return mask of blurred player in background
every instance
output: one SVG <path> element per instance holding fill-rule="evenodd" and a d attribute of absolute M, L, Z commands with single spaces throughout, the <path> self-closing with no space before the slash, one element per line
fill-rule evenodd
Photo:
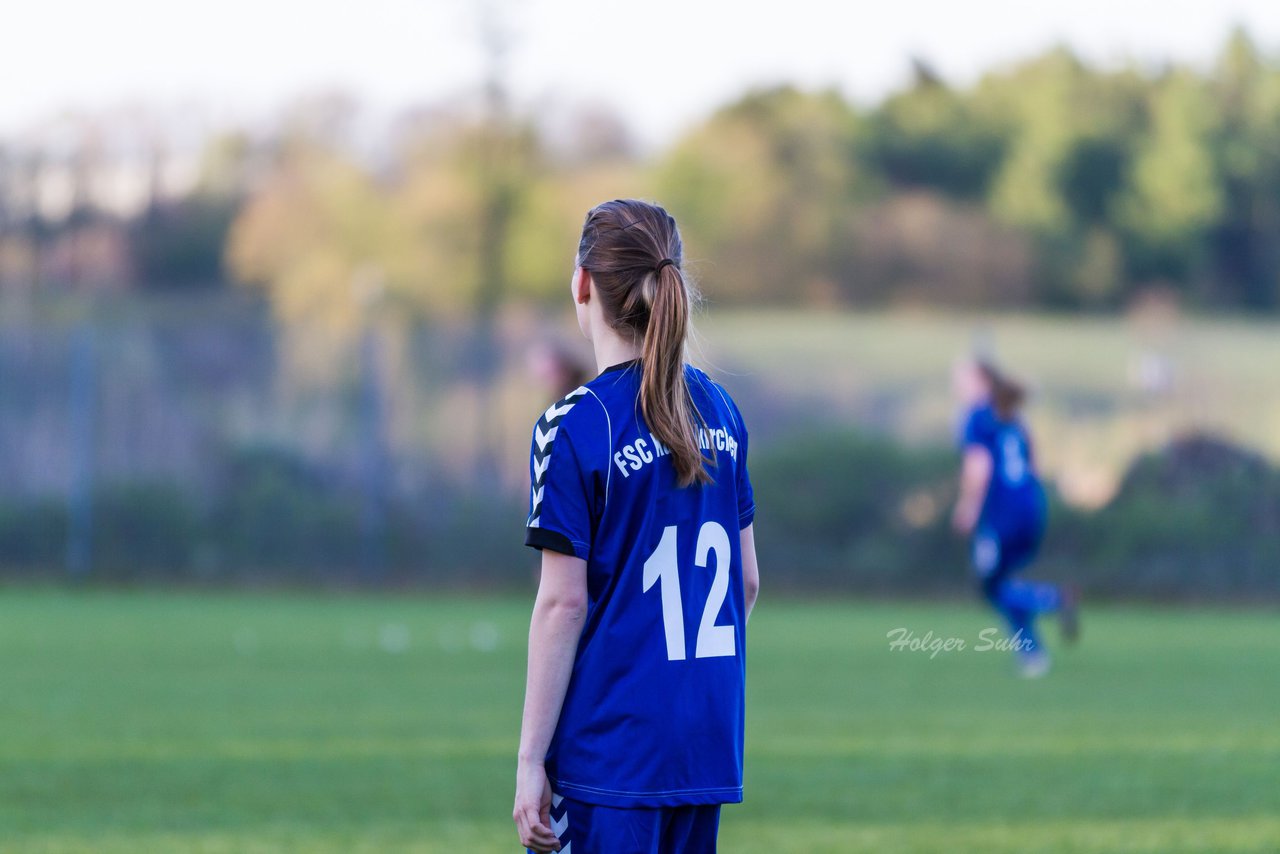
<path fill-rule="evenodd" d="M 560 337 L 547 337 L 536 342 L 529 350 L 527 362 L 531 376 L 540 383 L 554 390 L 556 399 L 564 397 L 588 381 L 594 373 L 585 353 Z"/>
<path fill-rule="evenodd" d="M 745 626 L 759 587 L 752 527 L 755 505 L 746 466 L 747 437 L 738 408 L 721 387 L 684 362 L 692 296 L 681 269 L 682 245 L 674 220 L 661 208 L 638 201 L 613 201 L 595 207 L 586 218 L 571 285 L 580 325 L 595 353 L 598 375 L 549 408 L 535 426 L 531 457 L 532 490 L 525 543 L 542 551 L 541 578 L 530 627 L 528 669 L 513 815 L 522 843 L 534 851 L 579 854 L 705 854 L 716 850 L 720 805 L 742 800 Z"/>
<path fill-rule="evenodd" d="M 953 528 L 971 540 L 971 558 L 985 597 L 1008 622 L 1021 676 L 1036 677 L 1046 674 L 1051 661 L 1036 631 L 1035 620 L 1040 613 L 1057 612 L 1066 641 L 1075 642 L 1079 631 L 1075 593 L 1050 583 L 1028 581 L 1017 576 L 1035 559 L 1046 527 L 1047 507 L 1044 491 L 1037 475 L 1028 431 L 1018 414 L 1026 394 L 1024 388 L 986 361 L 968 360 L 958 364 L 954 376 L 956 392 L 965 408 L 961 437 L 963 456 L 959 495 L 953 514 Z"/>

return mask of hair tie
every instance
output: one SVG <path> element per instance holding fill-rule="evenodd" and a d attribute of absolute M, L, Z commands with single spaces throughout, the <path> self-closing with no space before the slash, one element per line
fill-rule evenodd
<path fill-rule="evenodd" d="M 675 267 L 676 262 L 669 258 L 663 258 L 657 265 L 655 269 L 655 274 L 660 274 L 663 268 L 670 265 Z"/>

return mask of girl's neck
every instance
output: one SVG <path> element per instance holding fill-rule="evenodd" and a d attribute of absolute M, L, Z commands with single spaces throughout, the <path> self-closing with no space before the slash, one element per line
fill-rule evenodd
<path fill-rule="evenodd" d="M 614 330 L 609 327 L 592 335 L 592 343 L 598 373 L 609 367 L 640 358 L 641 352 L 641 345 L 636 341 L 622 337 Z"/>

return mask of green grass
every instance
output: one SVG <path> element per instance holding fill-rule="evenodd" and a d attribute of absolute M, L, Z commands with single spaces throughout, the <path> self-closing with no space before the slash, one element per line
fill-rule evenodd
<path fill-rule="evenodd" d="M 516 851 L 509 813 L 529 602 L 506 599 L 333 597 L 279 594 L 66 593 L 11 589 L 0 591 L 0 850 L 5 852 Z M 992 618 L 970 605 L 782 603 L 766 598 L 751 625 L 746 802 L 724 811 L 721 840 L 725 852 L 1275 851 L 1280 843 L 1280 638 L 1274 613 L 1114 609 L 1088 612 L 1083 646 L 1060 654 L 1050 678 L 1028 683 L 1013 678 L 1005 654 L 968 651 L 939 655 L 889 651 L 884 633 L 897 626 L 975 640 Z"/>

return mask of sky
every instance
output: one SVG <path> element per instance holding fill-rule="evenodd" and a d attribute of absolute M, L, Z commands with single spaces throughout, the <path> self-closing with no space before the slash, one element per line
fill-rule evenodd
<path fill-rule="evenodd" d="M 93 111 L 131 105 L 199 105 L 237 121 L 267 115 L 291 99 L 316 92 L 347 91 L 383 111 L 451 99 L 474 91 L 483 73 L 479 9 L 486 3 L 509 34 L 507 76 L 517 101 L 527 107 L 582 102 L 614 108 L 644 144 L 661 145 L 709 111 L 751 87 L 788 82 L 807 87 L 836 86 L 859 102 L 871 103 L 908 79 L 911 56 L 920 56 L 961 86 L 974 81 L 985 70 L 1006 65 L 1062 42 L 1099 63 L 1210 62 L 1233 25 L 1244 24 L 1268 53 L 1280 54 L 1280 4 L 1275 0 L 940 0 L 729 2 L 721 0 L 367 0 L 339 3 L 328 0 L 188 0 L 12 0 L 0 17 L 0 130 L 20 128 L 68 109 Z"/>

